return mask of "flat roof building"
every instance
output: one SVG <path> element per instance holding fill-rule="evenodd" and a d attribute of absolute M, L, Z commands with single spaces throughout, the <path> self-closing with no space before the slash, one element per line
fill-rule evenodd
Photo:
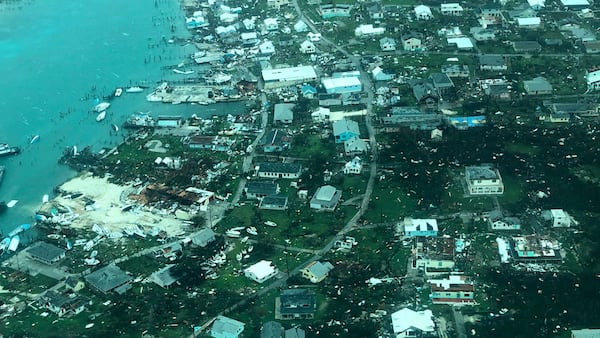
<path fill-rule="evenodd" d="M 313 81 L 317 80 L 317 76 L 313 66 L 298 66 L 294 67 L 271 69 L 262 70 L 262 76 L 265 83 L 265 88 L 267 89 L 288 86 L 300 83 Z"/>
<path fill-rule="evenodd" d="M 490 164 L 475 166 L 469 166 L 465 168 L 465 177 L 469 194 L 472 195 L 502 195 L 504 191 L 504 186 L 499 171 Z"/>
<path fill-rule="evenodd" d="M 262 283 L 276 275 L 280 271 L 278 271 L 277 267 L 273 266 L 271 261 L 263 260 L 245 269 L 244 270 L 244 275 L 249 278 L 259 283 Z"/>

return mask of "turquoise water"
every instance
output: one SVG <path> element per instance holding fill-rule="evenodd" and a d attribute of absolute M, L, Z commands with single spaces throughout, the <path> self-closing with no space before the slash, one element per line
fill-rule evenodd
<path fill-rule="evenodd" d="M 4 234 L 22 223 L 32 222 L 34 212 L 40 206 L 43 194 L 52 195 L 53 188 L 74 175 L 67 167 L 56 164 L 65 148 L 75 145 L 80 149 L 90 145 L 96 149 L 113 146 L 123 139 L 122 129 L 118 134 L 111 130 L 111 123 L 119 125 L 134 111 L 151 111 L 153 115 L 166 114 L 188 116 L 195 112 L 201 116 L 217 112 L 219 106 L 170 105 L 146 102 L 145 97 L 148 92 L 137 94 L 126 94 L 113 100 L 105 120 L 99 123 L 95 121 L 96 114 L 90 112 L 96 97 L 110 94 L 117 87 L 143 83 L 153 86 L 161 79 L 176 79 L 178 75 L 160 68 L 166 65 L 175 65 L 186 59 L 191 49 L 166 41 L 172 36 L 188 38 L 190 34 L 184 29 L 184 17 L 177 0 L 88 0 L 82 1 L 62 0 L 24 1 L 22 9 L 8 8 L 0 4 L 0 119 L 0 142 L 20 146 L 23 151 L 19 156 L 0 158 L 0 164 L 7 167 L 3 182 L 0 186 L 0 201 L 19 200 L 18 204 L 0 216 L 0 229 Z M 40 135 L 39 142 L 28 144 L 31 135 Z"/>

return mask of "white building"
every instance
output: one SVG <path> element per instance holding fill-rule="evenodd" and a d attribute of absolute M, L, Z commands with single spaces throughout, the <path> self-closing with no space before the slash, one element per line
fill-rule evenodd
<path fill-rule="evenodd" d="M 541 25 L 541 18 L 537 17 L 528 17 L 526 18 L 517 18 L 517 24 L 519 28 L 535 29 L 540 27 Z"/>
<path fill-rule="evenodd" d="M 386 32 L 384 27 L 375 27 L 371 24 L 363 24 L 358 26 L 355 30 L 355 36 L 358 37 L 368 37 L 373 36 L 382 35 Z"/>
<path fill-rule="evenodd" d="M 534 10 L 538 11 L 544 8 L 545 6 L 545 0 L 527 0 L 529 6 Z"/>
<path fill-rule="evenodd" d="M 384 51 L 392 51 L 396 50 L 396 42 L 393 38 L 385 37 L 379 40 L 381 50 Z"/>
<path fill-rule="evenodd" d="M 419 5 L 414 8 L 414 11 L 416 19 L 421 20 L 429 20 L 433 18 L 433 16 L 431 10 L 428 6 L 423 5 Z"/>
<path fill-rule="evenodd" d="M 249 278 L 259 283 L 262 283 L 276 275 L 280 271 L 274 266 L 273 266 L 271 261 L 263 260 L 245 269 L 244 270 L 244 275 Z"/>
<path fill-rule="evenodd" d="M 344 174 L 361 174 L 363 165 L 362 164 L 362 160 L 358 157 L 354 157 L 353 159 L 345 164 L 343 171 Z"/>
<path fill-rule="evenodd" d="M 300 51 L 305 54 L 311 54 L 316 52 L 316 48 L 314 44 L 310 41 L 305 40 L 305 41 L 302 42 L 300 46 Z"/>
<path fill-rule="evenodd" d="M 325 78 L 321 80 L 321 82 L 325 90 L 329 94 L 353 93 L 362 91 L 362 84 L 359 78 L 355 77 L 339 77 L 337 78 Z"/>
<path fill-rule="evenodd" d="M 415 311 L 405 308 L 396 312 L 392 313 L 391 317 L 394 334 L 399 338 L 402 337 L 415 337 L 419 336 L 423 333 L 434 333 L 435 329 L 435 325 L 433 319 L 433 314 L 431 310 Z"/>
<path fill-rule="evenodd" d="M 269 8 L 270 9 L 280 9 L 280 7 L 285 6 L 290 4 L 290 0 L 267 0 L 267 5 Z"/>
<path fill-rule="evenodd" d="M 550 212 L 551 213 L 552 225 L 554 227 L 570 227 L 572 222 L 570 215 L 568 213 L 561 209 L 551 209 Z"/>
<path fill-rule="evenodd" d="M 271 41 L 267 40 L 268 41 L 265 41 L 259 45 L 259 49 L 260 53 L 266 55 L 270 55 L 275 53 L 275 47 L 273 43 Z"/>
<path fill-rule="evenodd" d="M 600 89 L 600 70 L 594 70 L 596 71 L 588 72 L 586 75 L 586 80 L 588 91 L 590 91 Z"/>
<path fill-rule="evenodd" d="M 444 4 L 441 4 L 440 9 L 442 15 L 458 16 L 462 16 L 462 15 L 464 11 L 463 7 L 458 3 L 448 3 Z"/>
<path fill-rule="evenodd" d="M 469 37 L 456 37 L 452 38 L 447 38 L 447 43 L 450 45 L 456 45 L 457 48 L 463 50 L 469 50 L 474 48 L 474 45 L 472 41 Z"/>
<path fill-rule="evenodd" d="M 343 192 L 330 185 L 326 185 L 319 188 L 311 199 L 310 202 L 310 208 L 314 209 L 321 210 L 333 211 L 336 207 L 340 199 Z"/>
<path fill-rule="evenodd" d="M 315 70 L 312 66 L 300 66 L 296 67 L 282 68 L 262 70 L 262 76 L 265 83 L 265 89 L 268 89 L 288 86 L 301 83 L 315 81 L 317 77 Z"/>
<path fill-rule="evenodd" d="M 482 165 L 480 166 L 470 166 L 465 168 L 465 177 L 469 194 L 474 195 L 502 195 L 504 191 L 504 186 L 499 171 L 490 165 Z"/>
<path fill-rule="evenodd" d="M 264 25 L 266 30 L 269 31 L 274 31 L 278 29 L 278 23 L 277 19 L 273 18 L 266 18 L 264 21 Z"/>

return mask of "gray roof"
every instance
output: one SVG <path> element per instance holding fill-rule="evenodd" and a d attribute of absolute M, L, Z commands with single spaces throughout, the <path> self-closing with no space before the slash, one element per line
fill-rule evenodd
<path fill-rule="evenodd" d="M 552 111 L 556 112 L 575 113 L 581 112 L 585 112 L 589 110 L 595 110 L 593 106 L 591 104 L 585 103 L 553 103 L 552 106 Z"/>
<path fill-rule="evenodd" d="M 215 232 L 212 229 L 208 228 L 204 228 L 198 232 L 192 237 L 192 241 L 196 244 L 203 243 L 207 243 L 210 241 L 214 240 L 215 236 Z"/>
<path fill-rule="evenodd" d="M 66 250 L 45 242 L 38 242 L 38 243 L 29 248 L 27 251 L 32 257 L 46 261 L 52 261 L 65 254 Z"/>
<path fill-rule="evenodd" d="M 514 41 L 513 44 L 513 48 L 517 51 L 537 51 L 541 50 L 542 46 L 536 41 Z"/>
<path fill-rule="evenodd" d="M 317 203 L 329 208 L 336 206 L 340 199 L 342 194 L 342 190 L 337 190 L 335 187 L 328 185 L 321 187 L 317 190 L 312 198 L 311 197 L 310 203 Z"/>
<path fill-rule="evenodd" d="M 293 120 L 293 113 L 292 109 L 294 108 L 294 104 L 288 103 L 283 103 L 279 104 L 275 104 L 274 109 L 274 121 Z"/>
<path fill-rule="evenodd" d="M 298 173 L 301 169 L 301 164 L 291 163 L 268 162 L 264 162 L 259 164 L 259 171 L 262 172 L 285 173 Z"/>
<path fill-rule="evenodd" d="M 454 85 L 451 79 L 449 78 L 447 74 L 443 73 L 431 73 L 430 77 L 433 83 L 436 88 L 447 88 L 454 87 Z"/>
<path fill-rule="evenodd" d="M 236 335 L 242 331 L 243 331 L 245 324 L 239 321 L 223 316 L 219 315 L 214 322 L 210 332 L 225 334 L 228 333 L 234 335 Z"/>
<path fill-rule="evenodd" d="M 260 338 L 282 338 L 284 334 L 284 327 L 278 322 L 273 321 L 269 321 L 265 323 L 264 323 L 261 329 L 261 334 Z"/>
<path fill-rule="evenodd" d="M 466 178 L 471 180 L 484 179 L 500 179 L 499 175 L 496 169 L 490 165 L 482 165 L 478 166 L 469 166 L 465 168 Z"/>
<path fill-rule="evenodd" d="M 401 36 L 401 40 L 404 41 L 405 41 L 412 38 L 419 39 L 419 40 L 423 39 L 423 34 L 418 32 L 411 31 L 407 33 L 406 33 Z"/>
<path fill-rule="evenodd" d="M 333 266 L 330 262 L 326 262 L 322 263 L 318 261 L 313 264 L 312 264 L 308 270 L 309 272 L 317 278 L 319 278 L 323 276 L 328 274 L 333 268 Z"/>
<path fill-rule="evenodd" d="M 155 272 L 151 275 L 152 278 L 155 283 L 162 287 L 167 287 L 173 284 L 177 281 L 177 279 L 171 275 L 170 270 L 174 265 L 169 265 Z"/>
<path fill-rule="evenodd" d="M 297 328 L 291 328 L 285 331 L 285 338 L 305 338 L 305 332 L 303 329 Z"/>
<path fill-rule="evenodd" d="M 353 120 L 347 119 L 342 119 L 340 120 L 334 121 L 332 126 L 333 128 L 333 134 L 337 136 L 338 135 L 340 135 L 345 132 L 350 132 L 355 134 L 358 135 L 360 134 L 359 126 L 357 122 Z"/>
<path fill-rule="evenodd" d="M 276 195 L 271 195 L 273 196 L 268 196 L 264 197 L 261 201 L 260 206 L 261 207 L 265 208 L 270 206 L 274 206 L 282 208 L 286 207 L 288 202 L 288 198 L 286 196 Z"/>
<path fill-rule="evenodd" d="M 291 141 L 291 136 L 286 132 L 282 130 L 276 129 L 275 130 L 271 130 L 268 132 L 261 138 L 260 143 L 262 145 L 280 145 L 280 146 L 286 143 L 289 144 Z"/>
<path fill-rule="evenodd" d="M 275 195 L 277 192 L 278 185 L 271 181 L 249 181 L 246 186 L 246 192 L 251 194 L 266 195 Z"/>
<path fill-rule="evenodd" d="M 479 63 L 480 65 L 493 66 L 501 66 L 506 65 L 506 61 L 505 60 L 502 56 L 496 55 L 481 55 L 479 58 Z"/>
<path fill-rule="evenodd" d="M 85 276 L 86 281 L 92 285 L 95 288 L 104 293 L 106 293 L 123 285 L 129 282 L 131 279 L 127 274 L 114 264 L 111 264 L 95 271 Z"/>
<path fill-rule="evenodd" d="M 524 86 L 525 90 L 529 92 L 542 91 L 551 91 L 553 88 L 551 84 L 543 77 L 537 77 L 531 80 L 525 80 L 524 82 Z"/>
<path fill-rule="evenodd" d="M 313 291 L 306 289 L 302 289 L 298 288 L 296 289 L 287 289 L 282 291 L 280 296 L 281 308 L 281 313 L 285 314 L 289 313 L 298 314 L 314 313 L 316 309 L 316 297 Z"/>

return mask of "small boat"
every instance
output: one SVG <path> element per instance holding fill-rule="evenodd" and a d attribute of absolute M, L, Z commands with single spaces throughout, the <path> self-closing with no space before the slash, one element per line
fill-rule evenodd
<path fill-rule="evenodd" d="M 47 203 L 49 200 L 49 196 L 48 194 L 44 194 L 42 199 L 42 203 Z"/>
<path fill-rule="evenodd" d="M 52 239 L 57 240 L 61 238 L 62 236 L 58 234 L 49 234 L 46 236 L 50 239 Z"/>
<path fill-rule="evenodd" d="M 35 143 L 39 141 L 40 137 L 39 135 L 35 135 L 33 136 L 32 136 L 30 140 L 30 144 L 31 144 Z"/>
<path fill-rule="evenodd" d="M 4 144 L 0 144 L 0 156 L 6 156 L 19 154 L 21 150 L 20 149 L 19 147 L 13 146 L 8 145 L 10 144 L 2 143 Z"/>
<path fill-rule="evenodd" d="M 44 215 L 42 214 L 36 214 L 35 216 L 35 220 L 41 222 L 45 222 L 47 219 L 48 218 Z"/>
<path fill-rule="evenodd" d="M 264 224 L 268 226 L 275 227 L 277 226 L 277 223 L 270 221 L 265 221 Z"/>
<path fill-rule="evenodd" d="M 18 202 L 18 200 L 12 200 L 10 201 L 5 205 L 9 208 L 11 208 L 15 206 Z"/>
<path fill-rule="evenodd" d="M 105 119 L 106 115 L 106 111 L 102 111 L 97 115 L 96 120 L 98 122 L 99 122 Z"/>
<path fill-rule="evenodd" d="M 257 233 L 257 229 L 254 227 L 250 227 L 246 229 L 246 232 L 252 235 L 256 235 L 255 236 L 259 233 Z"/>
<path fill-rule="evenodd" d="M 116 88 L 114 94 L 115 97 L 120 97 L 122 95 L 123 89 L 121 88 Z"/>
<path fill-rule="evenodd" d="M 111 126 L 114 131 L 117 132 L 119 131 L 119 127 L 115 124 L 112 124 Z"/>
<path fill-rule="evenodd" d="M 141 87 L 137 86 L 133 86 L 128 88 L 125 90 L 127 93 L 139 93 L 143 92 L 144 89 Z"/>
<path fill-rule="evenodd" d="M 66 244 L 66 248 L 67 250 L 71 250 L 73 248 L 73 244 L 69 239 L 65 239 Z"/>
<path fill-rule="evenodd" d="M 239 238 L 241 235 L 240 231 L 234 230 L 227 230 L 225 234 L 226 234 L 226 236 L 233 238 Z"/>
<path fill-rule="evenodd" d="M 94 107 L 94 111 L 99 113 L 104 111 L 108 109 L 110 107 L 110 103 L 106 102 L 101 102 Z"/>
<path fill-rule="evenodd" d="M 76 145 L 75 144 L 72 148 L 72 156 L 75 157 L 78 155 L 78 150 Z"/>
<path fill-rule="evenodd" d="M 14 252 L 16 251 L 20 243 L 20 237 L 17 235 L 11 238 L 9 243 L 8 250 Z"/>
<path fill-rule="evenodd" d="M 0 166 L 0 182 L 1 184 L 4 174 L 5 170 L 5 166 Z"/>
<path fill-rule="evenodd" d="M 8 236 L 11 237 L 15 236 L 20 233 L 29 229 L 32 226 L 29 224 L 22 224 L 8 233 Z"/>

